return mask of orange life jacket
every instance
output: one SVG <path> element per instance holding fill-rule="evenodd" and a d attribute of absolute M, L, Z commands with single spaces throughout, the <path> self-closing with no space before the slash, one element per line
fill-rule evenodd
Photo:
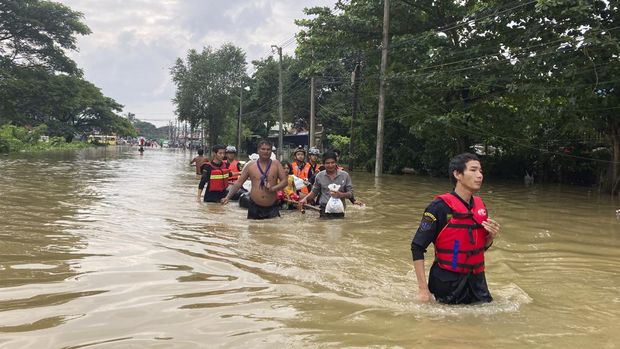
<path fill-rule="evenodd" d="M 228 186 L 228 180 L 230 171 L 226 163 L 222 162 L 221 166 L 216 166 L 210 162 L 205 163 L 211 168 L 211 170 L 208 187 L 208 191 L 212 192 L 216 192 L 216 191 L 220 192 L 225 190 Z"/>
<path fill-rule="evenodd" d="M 239 165 L 239 161 L 236 159 L 229 164 L 228 165 L 229 169 L 232 174 L 228 179 L 229 182 L 234 183 L 238 179 L 240 172 L 238 172 Z"/>
<path fill-rule="evenodd" d="M 481 223 L 487 220 L 488 216 L 484 203 L 480 197 L 473 196 L 473 206 L 469 210 L 460 199 L 449 193 L 437 196 L 441 199 L 449 206 L 452 211 L 452 215 L 447 224 L 440 232 L 435 242 L 435 259 L 439 267 L 459 273 L 472 273 L 476 274 L 484 271 L 484 251 L 487 233 Z"/>
<path fill-rule="evenodd" d="M 303 167 L 300 168 L 300 167 L 297 161 L 294 161 L 292 165 L 293 167 L 293 174 L 297 177 L 301 179 L 306 181 L 309 179 L 310 171 L 312 167 L 309 163 L 305 162 L 303 163 Z M 305 194 L 308 194 L 310 191 L 307 186 L 303 186 L 300 191 Z"/>

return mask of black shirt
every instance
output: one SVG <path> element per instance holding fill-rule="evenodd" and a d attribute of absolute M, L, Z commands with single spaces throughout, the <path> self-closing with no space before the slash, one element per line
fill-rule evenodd
<path fill-rule="evenodd" d="M 435 296 L 438 301 L 446 303 L 460 303 L 487 302 L 492 300 L 486 282 L 484 272 L 476 274 L 469 274 L 457 273 L 440 267 L 434 262 L 429 273 L 429 289 Z M 429 245 L 435 242 L 440 232 L 447 224 L 451 216 L 452 211 L 448 205 L 442 199 L 438 198 L 431 202 L 425 210 L 419 226 L 411 242 L 411 248 L 413 261 L 423 259 Z M 470 200 L 468 204 L 458 196 L 454 191 L 450 194 L 455 196 L 468 208 L 473 205 L 473 196 Z"/>
<path fill-rule="evenodd" d="M 204 202 L 217 202 L 227 195 L 227 191 L 226 189 L 222 191 L 212 191 L 206 190 L 204 196 Z M 202 170 L 202 175 L 200 183 L 198 188 L 202 191 L 209 181 L 211 173 L 212 167 L 207 164 L 209 163 L 204 163 L 201 168 Z M 210 162 L 215 167 L 219 167 L 223 169 L 227 169 L 227 163 L 220 163 Z M 229 177 L 231 174 L 229 171 Z"/>

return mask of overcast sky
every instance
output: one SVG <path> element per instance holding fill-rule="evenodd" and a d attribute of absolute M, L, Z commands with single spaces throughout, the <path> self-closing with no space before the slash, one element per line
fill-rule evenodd
<path fill-rule="evenodd" d="M 206 45 L 216 48 L 229 41 L 246 51 L 248 64 L 254 59 L 262 58 L 271 54 L 270 46 L 291 43 L 283 49 L 284 53 L 293 54 L 295 43 L 290 40 L 298 30 L 294 23 L 294 19 L 303 18 L 304 7 L 323 6 L 333 7 L 336 0 L 56 0 L 84 14 L 84 22 L 93 30 L 91 35 L 79 38 L 79 51 L 69 54 L 84 71 L 86 79 L 92 82 L 102 89 L 103 93 L 125 106 L 123 113 L 132 112 L 140 119 L 162 127 L 174 118 L 174 107 L 171 100 L 174 95 L 174 86 L 171 81 L 169 69 L 178 57 L 184 57 L 189 49 L 194 48 L 199 50 Z"/>

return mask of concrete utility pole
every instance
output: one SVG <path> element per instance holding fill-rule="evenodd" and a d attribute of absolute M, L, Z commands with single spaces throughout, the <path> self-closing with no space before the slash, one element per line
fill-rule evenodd
<path fill-rule="evenodd" d="M 242 127 L 241 129 L 242 123 L 242 114 L 243 98 L 243 94 L 244 86 L 242 85 L 240 90 L 241 90 L 240 94 L 239 115 L 238 120 L 237 141 L 237 152 L 240 153 L 241 149 L 241 141 Z"/>
<path fill-rule="evenodd" d="M 384 0 L 383 36 L 382 43 L 382 52 L 380 70 L 380 84 L 379 99 L 378 114 L 377 133 L 376 154 L 375 177 L 380 177 L 383 173 L 383 149 L 384 127 L 385 101 L 385 74 L 387 65 L 389 37 L 388 33 L 389 31 L 389 0 Z"/>
<path fill-rule="evenodd" d="M 283 159 L 283 89 L 282 66 L 282 47 L 278 47 L 277 45 L 273 45 L 270 47 L 277 49 L 279 57 L 279 85 L 278 89 L 279 97 L 279 135 L 277 151 L 277 156 L 280 161 L 284 160 Z"/>
<path fill-rule="evenodd" d="M 311 76 L 310 97 L 310 119 L 309 142 L 309 148 L 310 148 L 315 146 L 315 127 L 316 129 L 315 120 L 316 116 L 315 101 L 315 78 Z"/>
<path fill-rule="evenodd" d="M 352 113 L 350 127 L 350 132 L 349 155 L 349 162 L 348 171 L 353 171 L 354 167 L 354 158 L 353 154 L 354 146 L 354 131 L 355 121 L 357 116 L 358 98 L 358 94 L 359 86 L 358 82 L 360 77 L 359 76 L 361 72 L 361 62 L 358 62 L 352 74 L 353 94 L 352 109 Z"/>

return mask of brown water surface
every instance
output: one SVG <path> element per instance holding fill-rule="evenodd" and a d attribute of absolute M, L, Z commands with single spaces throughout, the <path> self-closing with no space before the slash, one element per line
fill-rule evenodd
<path fill-rule="evenodd" d="M 264 222 L 245 220 L 245 212 L 234 203 L 224 207 L 195 201 L 197 182 L 186 151 L 148 149 L 142 157 L 135 149 L 118 147 L 74 152 L 0 157 L 0 348 L 290 348 L 374 347 L 473 348 L 615 348 L 620 345 L 620 221 L 614 217 L 619 202 L 582 188 L 494 183 L 488 179 L 481 193 L 492 216 L 504 226 L 501 235 L 487 255 L 487 277 L 495 302 L 479 306 L 451 306 L 418 303 L 409 245 L 424 208 L 435 194 L 451 189 L 447 180 L 408 176 L 388 176 L 377 181 L 368 173 L 353 173 L 356 196 L 369 204 L 364 208 L 350 206 L 344 221 L 318 221 L 316 213 L 283 212 L 282 218 Z"/>

